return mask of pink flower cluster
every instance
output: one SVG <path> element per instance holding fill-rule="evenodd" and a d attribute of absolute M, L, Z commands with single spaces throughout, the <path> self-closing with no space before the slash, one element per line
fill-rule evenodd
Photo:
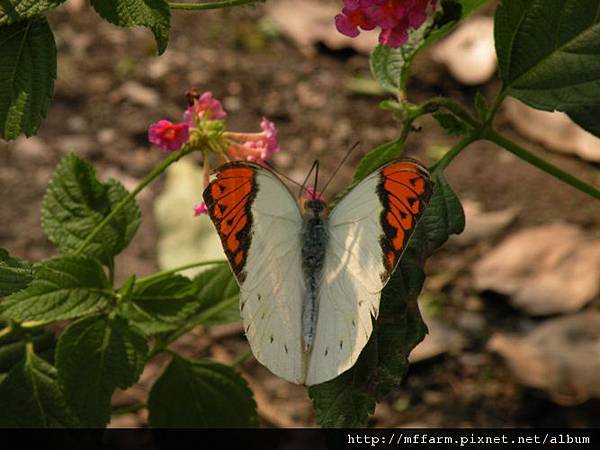
<path fill-rule="evenodd" d="M 438 0 L 343 0 L 344 6 L 341 13 L 334 18 L 338 32 L 354 38 L 359 35 L 361 29 L 366 31 L 381 27 L 379 38 L 380 43 L 392 48 L 397 48 L 408 42 L 408 28 L 418 29 L 426 21 L 429 7 L 434 9 Z"/>
<path fill-rule="evenodd" d="M 264 117 L 260 124 L 261 132 L 251 133 L 227 131 L 223 120 L 227 115 L 220 101 L 214 98 L 211 92 L 200 93 L 193 88 L 188 94 L 189 105 L 183 115 L 183 123 L 174 123 L 163 119 L 151 125 L 148 130 L 148 138 L 150 142 L 156 145 L 164 152 L 173 152 L 186 145 L 195 146 L 204 153 L 205 163 L 205 185 L 208 183 L 210 152 L 215 153 L 217 162 L 221 163 L 234 160 L 246 160 L 261 163 L 279 151 L 278 133 L 275 124 Z M 207 212 L 206 204 L 200 203 L 193 208 L 196 216 Z"/>

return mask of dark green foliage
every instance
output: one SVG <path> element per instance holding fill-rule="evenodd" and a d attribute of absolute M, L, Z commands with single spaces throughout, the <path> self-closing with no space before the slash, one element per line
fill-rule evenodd
<path fill-rule="evenodd" d="M 258 425 L 256 406 L 252 393 L 244 379 L 239 376 L 234 369 L 218 363 L 207 361 L 191 361 L 175 356 L 166 370 L 153 386 L 148 403 L 150 411 L 150 425 L 156 427 L 249 427 Z"/>
<path fill-rule="evenodd" d="M 49 104 L 54 92 L 54 81 L 56 77 L 56 48 L 53 35 L 46 20 L 42 18 L 34 18 L 30 20 L 18 22 L 0 27 L 0 138 L 7 139 L 13 139 L 22 133 L 28 136 L 35 134 L 47 112 Z M 0 10 L 0 25 L 2 22 L 2 10 Z"/>
<path fill-rule="evenodd" d="M 79 248 L 92 231 L 128 194 L 126 190 L 118 181 L 110 180 L 103 184 L 96 179 L 94 168 L 88 163 L 80 159 L 74 154 L 69 154 L 62 159 L 49 184 L 42 206 L 42 225 L 49 239 L 56 244 L 63 254 L 73 253 Z M 136 232 L 141 220 L 141 212 L 133 198 L 127 204 L 93 240 L 85 249 L 84 254 L 100 258 L 106 264 L 110 264 L 112 258 L 126 247 Z"/>
<path fill-rule="evenodd" d="M 24 289 L 13 294 L 0 303 L 0 317 L 17 321 L 36 320 L 61 320 L 73 318 L 94 312 L 108 305 L 114 294 L 104 273 L 99 263 L 95 260 L 84 257 L 74 257 L 69 256 L 52 259 L 41 263 L 35 274 L 32 282 Z"/>
<path fill-rule="evenodd" d="M 68 404 L 83 426 L 92 427 L 105 426 L 110 419 L 110 402 L 113 391 L 117 388 L 125 389 L 135 383 L 143 370 L 148 350 L 145 337 L 128 324 L 126 320 L 118 316 L 113 318 L 103 315 L 96 315 L 84 318 L 70 325 L 60 337 L 56 351 L 56 366 L 58 370 L 58 378 Z"/>

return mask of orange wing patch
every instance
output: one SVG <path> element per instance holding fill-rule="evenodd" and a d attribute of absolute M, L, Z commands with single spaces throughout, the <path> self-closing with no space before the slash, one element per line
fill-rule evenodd
<path fill-rule="evenodd" d="M 232 162 L 219 167 L 216 172 L 216 177 L 205 190 L 203 195 L 210 217 L 215 225 L 224 249 L 233 270 L 239 281 L 243 283 L 244 275 L 243 269 L 246 261 L 247 251 L 250 244 L 252 217 L 250 209 L 255 196 L 255 170 L 250 164 L 242 162 Z"/>
<path fill-rule="evenodd" d="M 417 222 L 431 197 L 433 188 L 433 183 L 428 172 L 419 162 L 411 160 L 406 160 L 389 164 L 379 171 L 381 179 L 378 188 L 378 194 L 383 206 L 380 220 L 384 233 L 381 242 L 386 270 L 381 278 L 386 278 L 390 276 L 398 262 L 415 227 Z"/>

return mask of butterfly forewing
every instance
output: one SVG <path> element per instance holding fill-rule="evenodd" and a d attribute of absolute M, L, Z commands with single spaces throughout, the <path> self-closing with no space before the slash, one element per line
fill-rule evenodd
<path fill-rule="evenodd" d="M 322 383 L 336 377 L 353 366 L 372 333 L 373 318 L 377 318 L 381 292 L 397 265 L 412 233 L 431 196 L 432 184 L 428 173 L 417 161 L 401 160 L 386 165 L 369 175 L 346 194 L 329 215 L 325 259 L 317 292 L 318 310 L 314 340 L 306 353 L 303 344 L 303 307 L 308 287 L 303 275 L 302 254 L 304 221 L 295 200 L 280 180 L 270 171 L 252 163 L 236 162 L 226 164 L 217 169 L 217 176 L 206 189 L 204 197 L 230 263 L 240 286 L 240 309 L 245 331 L 255 357 L 274 373 L 289 381 L 311 385 Z"/>
<path fill-rule="evenodd" d="M 305 289 L 301 264 L 301 234 L 303 221 L 296 202 L 287 189 L 275 175 L 255 164 L 236 162 L 221 166 L 217 171 L 217 175 L 206 190 L 204 196 L 211 218 L 215 224 L 231 266 L 240 284 L 240 310 L 245 332 L 255 357 L 275 374 L 291 382 L 303 383 L 305 375 L 305 360 L 302 350 L 301 314 Z M 245 224 L 246 229 L 234 226 L 236 222 Z M 225 219 L 231 221 L 231 225 L 224 224 Z"/>

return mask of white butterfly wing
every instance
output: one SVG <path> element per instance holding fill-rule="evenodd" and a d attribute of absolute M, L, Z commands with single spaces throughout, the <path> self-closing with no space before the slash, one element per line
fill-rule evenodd
<path fill-rule="evenodd" d="M 296 202 L 284 185 L 271 172 L 253 164 L 237 162 L 221 166 L 217 172 L 217 177 L 205 191 L 205 200 L 213 220 L 221 237 L 225 251 L 240 285 L 240 306 L 243 325 L 254 356 L 275 374 L 293 383 L 304 383 L 305 370 L 302 343 L 302 308 L 305 289 L 301 261 L 301 233 L 303 221 Z M 232 232 L 237 235 L 237 239 L 231 239 Z"/>
<path fill-rule="evenodd" d="M 342 198 L 329 216 L 329 234 L 322 280 L 319 292 L 319 309 L 315 337 L 307 368 L 306 385 L 319 384 L 336 377 L 353 366 L 368 341 L 373 329 L 372 318 L 377 318 L 382 290 L 396 266 L 420 215 L 431 195 L 432 185 L 428 172 L 414 161 L 399 161 L 385 166 L 369 175 Z"/>

